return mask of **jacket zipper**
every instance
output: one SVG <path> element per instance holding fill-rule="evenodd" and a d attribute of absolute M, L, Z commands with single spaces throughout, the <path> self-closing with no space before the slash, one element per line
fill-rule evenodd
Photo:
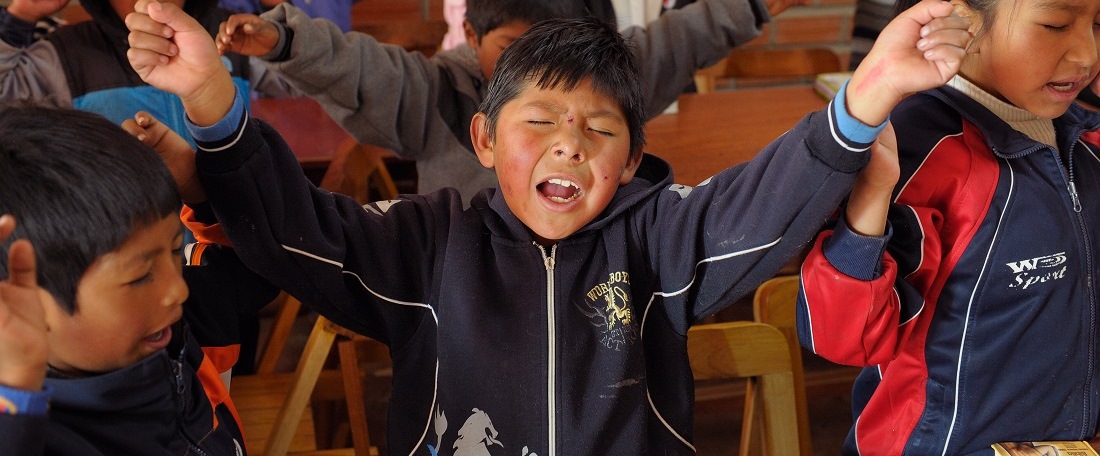
<path fill-rule="evenodd" d="M 546 271 L 547 294 L 546 298 L 547 326 L 547 401 L 548 415 L 547 438 L 548 436 L 547 456 L 556 456 L 556 388 L 555 375 L 556 371 L 555 302 L 554 296 L 555 284 L 555 269 L 556 245 L 551 248 L 549 256 L 544 246 L 535 243 L 541 253 Z"/>
<path fill-rule="evenodd" d="M 183 397 L 186 390 L 183 372 L 183 359 L 185 355 L 183 347 L 181 349 L 177 359 L 173 359 L 171 365 L 179 409 L 182 415 L 183 404 L 186 402 Z M 189 449 L 189 454 L 194 454 L 202 456 L 208 456 L 208 453 L 199 446 L 186 431 L 185 426 L 180 418 L 180 433 L 188 443 Z"/>
<path fill-rule="evenodd" d="M 1089 429 L 1095 429 L 1094 415 L 1088 412 L 1091 408 L 1091 391 L 1093 387 L 1093 371 L 1095 363 L 1096 323 L 1095 305 L 1096 301 L 1093 283 L 1093 253 L 1090 247 L 1092 245 L 1085 219 L 1081 216 L 1082 206 L 1075 186 L 1074 159 L 1073 150 L 1077 141 L 1072 141 L 1067 152 L 1068 172 L 1068 187 L 1073 203 L 1073 207 L 1084 244 L 1084 252 L 1086 264 L 1086 283 L 1090 306 L 1089 307 L 1090 340 L 1087 346 L 1089 347 L 1088 368 L 1085 381 L 1083 414 L 1082 427 L 1082 435 L 1086 435 Z"/>
<path fill-rule="evenodd" d="M 1095 297 L 1095 289 L 1093 285 L 1093 257 L 1088 229 L 1082 216 L 1082 205 L 1075 185 L 1074 150 L 1077 141 L 1071 141 L 1066 156 L 1066 167 L 1062 167 L 1061 155 L 1057 150 L 1053 150 L 1055 158 L 1061 168 L 1066 171 L 1063 176 L 1067 183 L 1067 190 L 1071 199 L 1074 213 L 1082 238 L 1084 246 L 1083 250 L 1085 258 L 1086 267 L 1085 271 L 1087 292 L 1089 299 L 1089 352 L 1083 400 L 1084 404 L 1082 412 L 1083 416 L 1081 433 L 1084 435 L 1088 434 L 1088 429 L 1095 428 L 1094 419 L 1089 411 L 1091 407 L 1091 394 L 1095 361 L 1096 326 Z"/>

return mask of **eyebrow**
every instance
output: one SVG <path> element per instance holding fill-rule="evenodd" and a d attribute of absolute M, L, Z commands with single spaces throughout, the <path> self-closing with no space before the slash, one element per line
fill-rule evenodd
<path fill-rule="evenodd" d="M 558 114 L 563 114 L 566 110 L 559 105 L 542 101 L 531 101 L 524 106 L 529 107 L 543 109 Z M 613 118 L 623 120 L 624 117 L 610 110 L 602 109 L 597 111 L 585 113 L 584 116 L 588 118 Z"/>
<path fill-rule="evenodd" d="M 1036 5 L 1036 9 L 1047 11 L 1065 11 L 1076 14 L 1080 14 L 1084 11 L 1084 7 L 1079 4 L 1073 4 L 1060 0 L 1039 0 Z"/>

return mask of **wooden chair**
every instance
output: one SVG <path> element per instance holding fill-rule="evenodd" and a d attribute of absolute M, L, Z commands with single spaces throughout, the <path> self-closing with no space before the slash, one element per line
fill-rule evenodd
<path fill-rule="evenodd" d="M 697 71 L 695 78 L 696 89 L 700 93 L 707 93 L 715 91 L 717 79 L 734 79 L 751 85 L 760 85 L 797 82 L 810 83 L 817 74 L 841 70 L 840 58 L 834 51 L 824 48 L 799 48 L 779 49 L 757 48 L 741 48 L 734 50 L 726 57 L 714 65 Z"/>
<path fill-rule="evenodd" d="M 787 342 L 782 333 L 773 326 L 757 322 L 737 321 L 696 325 L 690 329 L 688 335 L 688 352 L 692 371 L 697 381 L 736 378 L 744 378 L 755 387 L 749 391 L 760 397 L 745 397 L 746 412 L 761 416 L 761 428 L 756 430 L 757 420 L 742 420 L 740 455 L 761 454 L 750 449 L 748 436 L 763 435 L 763 454 L 771 456 L 794 456 L 799 454 L 799 436 L 791 360 Z M 762 410 L 752 410 L 759 404 Z"/>
<path fill-rule="evenodd" d="M 793 381 L 795 389 L 795 401 L 798 423 L 798 437 L 802 456 L 812 456 L 812 437 L 808 409 L 802 351 L 797 335 L 796 320 L 796 302 L 799 291 L 799 275 L 786 275 L 770 279 L 759 286 L 755 292 L 753 299 L 754 320 L 776 327 L 786 339 L 792 366 Z M 756 386 L 751 383 L 746 387 L 751 389 Z M 748 391 L 745 396 L 753 396 Z"/>
<path fill-rule="evenodd" d="M 323 317 L 317 317 L 294 373 L 260 374 L 234 377 L 231 386 L 231 393 L 241 419 L 249 452 L 270 456 L 322 454 L 367 456 L 378 452 L 370 443 L 366 419 L 365 402 L 359 356 L 353 344 L 360 336 L 327 320 Z M 349 420 L 354 448 L 318 450 L 314 418 L 310 405 L 311 398 L 315 398 L 315 393 L 341 391 L 348 409 Z M 338 378 L 322 381 L 326 373 L 324 366 L 334 344 L 338 347 L 340 364 Z M 319 382 L 330 386 L 317 388 Z"/>
<path fill-rule="evenodd" d="M 234 377 L 231 390 L 242 419 L 250 451 L 266 455 L 315 454 L 318 437 L 315 432 L 311 400 L 344 400 L 347 409 L 348 423 L 354 449 L 325 450 L 332 452 L 323 454 L 377 454 L 377 449 L 371 445 L 366 414 L 363 381 L 366 375 L 363 360 L 377 364 L 387 356 L 380 344 L 320 317 L 315 321 L 295 370 L 292 374 L 277 372 L 277 364 L 284 355 L 287 343 L 300 312 L 302 302 L 282 292 L 274 304 L 278 307 L 270 335 L 260 357 L 256 375 Z M 321 188 L 349 195 L 362 203 L 375 199 L 391 199 L 397 197 L 397 190 L 383 161 L 386 151 L 376 147 L 360 144 L 349 138 L 341 144 L 321 181 Z M 339 371 L 323 368 L 334 345 L 338 352 Z"/>

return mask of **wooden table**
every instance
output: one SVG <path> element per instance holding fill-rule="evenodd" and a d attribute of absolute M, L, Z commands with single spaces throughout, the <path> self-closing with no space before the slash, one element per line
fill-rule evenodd
<path fill-rule="evenodd" d="M 758 151 L 796 124 L 805 114 L 824 108 L 828 103 L 808 86 L 745 89 L 704 94 L 684 94 L 679 99 L 677 113 L 659 115 L 647 123 L 647 152 L 665 159 L 671 164 L 676 182 L 692 186 L 726 168 L 752 159 Z"/>
<path fill-rule="evenodd" d="M 314 183 L 318 184 L 339 148 L 347 141 L 351 140 L 351 136 L 329 117 L 314 99 L 303 96 L 282 98 L 258 98 L 251 100 L 251 114 L 257 118 L 263 119 L 277 130 L 297 157 L 304 171 Z"/>

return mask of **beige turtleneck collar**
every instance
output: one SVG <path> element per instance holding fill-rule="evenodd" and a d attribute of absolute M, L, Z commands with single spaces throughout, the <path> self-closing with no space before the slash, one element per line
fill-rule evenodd
<path fill-rule="evenodd" d="M 1056 136 L 1052 120 L 1038 117 L 1030 112 L 1012 105 L 995 97 L 959 75 L 955 75 L 947 84 L 968 96 L 989 110 L 1010 125 L 1014 129 L 1023 133 L 1033 140 L 1050 146 L 1057 150 Z"/>

